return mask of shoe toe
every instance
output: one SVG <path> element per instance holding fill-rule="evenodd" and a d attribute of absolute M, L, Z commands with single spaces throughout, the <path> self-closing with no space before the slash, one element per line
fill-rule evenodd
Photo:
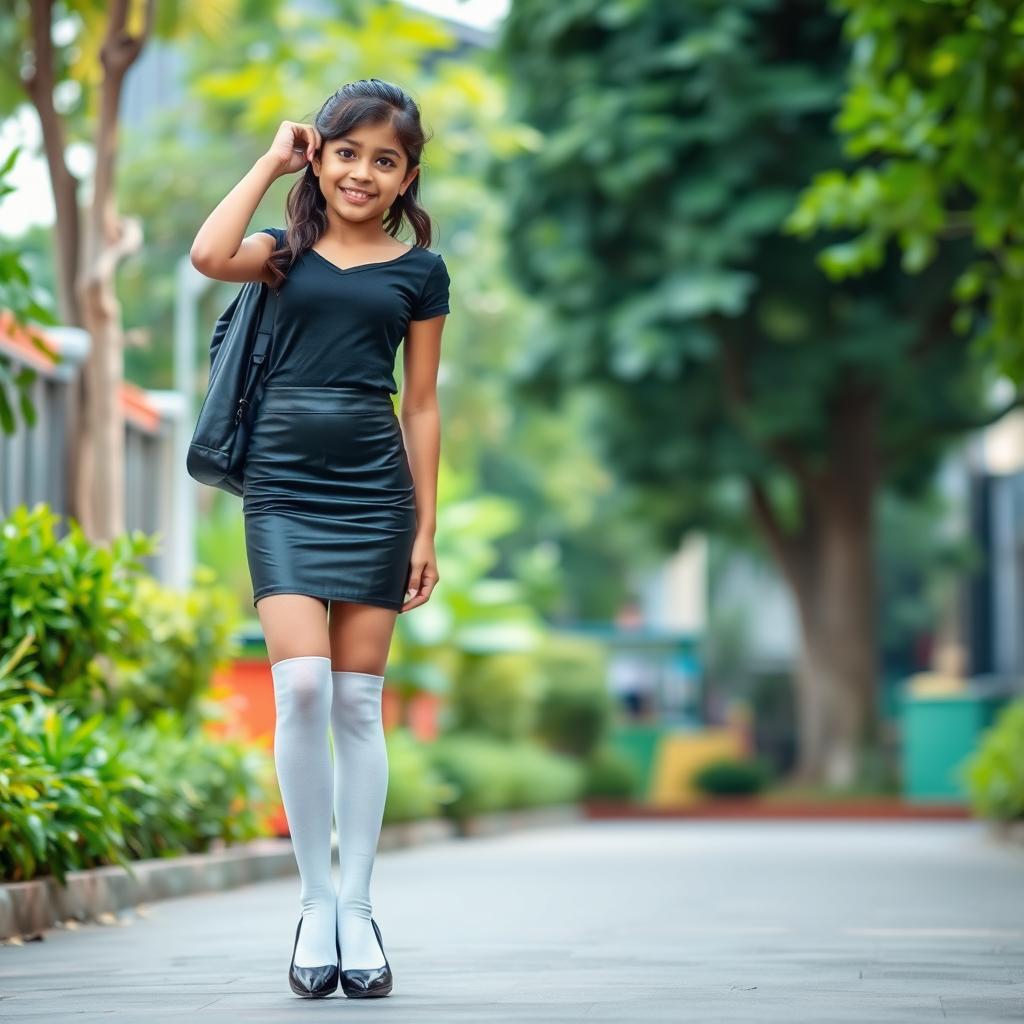
<path fill-rule="evenodd" d="M 302 917 L 300 916 L 296 931 L 295 942 L 288 974 L 289 985 L 295 994 L 308 998 L 319 998 L 335 992 L 339 984 L 340 962 L 309 967 L 297 966 L 294 961 L 302 924 Z"/>
<path fill-rule="evenodd" d="M 292 968 L 293 988 L 311 996 L 317 996 L 331 993 L 337 988 L 338 980 L 338 968 L 336 964 L 308 967 L 295 966 Z"/>
<path fill-rule="evenodd" d="M 375 968 L 340 970 L 340 984 L 347 997 L 358 998 L 372 996 L 387 996 L 393 989 L 393 976 L 384 950 L 380 929 L 371 917 L 371 923 L 385 961 L 384 965 Z"/>
<path fill-rule="evenodd" d="M 390 990 L 392 979 L 389 967 L 385 965 L 378 968 L 366 969 L 352 969 L 342 971 L 342 980 L 344 989 L 347 995 L 358 997 L 376 994 L 381 991 Z"/>

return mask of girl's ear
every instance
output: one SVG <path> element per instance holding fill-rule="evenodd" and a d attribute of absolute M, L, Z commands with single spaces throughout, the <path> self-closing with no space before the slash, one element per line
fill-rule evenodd
<path fill-rule="evenodd" d="M 404 194 L 405 192 L 418 175 L 420 169 L 417 165 L 400 188 L 400 194 Z"/>

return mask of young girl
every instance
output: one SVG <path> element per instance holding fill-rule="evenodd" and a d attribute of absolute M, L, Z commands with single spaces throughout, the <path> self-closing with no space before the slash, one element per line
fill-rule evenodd
<path fill-rule="evenodd" d="M 417 105 L 401 88 L 371 78 L 346 85 L 327 100 L 311 124 L 283 121 L 270 148 L 203 223 L 191 249 L 192 264 L 206 276 L 223 281 L 264 281 L 279 294 L 273 342 L 246 456 L 243 494 L 246 546 L 255 604 L 269 652 L 276 707 L 274 760 L 301 880 L 301 911 L 289 973 L 290 988 L 303 997 L 326 996 L 340 984 L 348 997 L 386 996 L 393 979 L 371 908 L 369 887 L 387 789 L 388 767 L 381 715 L 382 684 L 396 616 L 427 601 L 439 579 L 434 548 L 440 430 L 436 383 L 450 281 L 443 257 L 431 251 L 431 220 L 417 201 L 424 136 Z M 242 236 L 272 180 L 302 170 L 287 199 L 287 229 L 269 228 Z M 337 892 L 332 882 L 330 840 L 332 802 L 339 835 L 341 880 Z M 395 354 L 405 338 L 400 415 L 393 408 Z M 416 243 L 404 246 L 395 237 L 405 219 L 412 225 Z M 335 747 L 331 765 L 328 722 Z"/>

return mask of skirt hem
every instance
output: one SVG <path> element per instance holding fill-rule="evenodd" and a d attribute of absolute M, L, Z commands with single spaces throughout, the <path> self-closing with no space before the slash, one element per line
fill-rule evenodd
<path fill-rule="evenodd" d="M 349 592 L 325 594 L 314 594 L 291 587 L 283 586 L 263 590 L 254 595 L 253 603 L 254 607 L 260 598 L 276 594 L 286 593 L 314 597 L 322 601 L 328 601 L 333 600 L 367 604 L 400 611 L 403 603 L 397 603 L 374 595 Z"/>

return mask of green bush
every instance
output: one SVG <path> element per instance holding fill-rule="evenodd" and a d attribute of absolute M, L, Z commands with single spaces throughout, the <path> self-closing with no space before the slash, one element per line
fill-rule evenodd
<path fill-rule="evenodd" d="M 507 770 L 510 780 L 507 791 L 509 795 L 508 809 L 527 808 L 572 802 L 580 799 L 585 781 L 585 774 L 582 764 L 576 759 L 566 755 L 550 751 L 528 740 L 510 744 L 505 753 Z"/>
<path fill-rule="evenodd" d="M 452 787 L 452 794 L 444 808 L 446 814 L 458 820 L 482 813 L 496 811 L 510 806 L 512 787 L 504 750 L 494 738 L 483 734 L 450 733 L 436 739 L 429 749 L 431 763 L 439 773 Z"/>
<path fill-rule="evenodd" d="M 55 537 L 59 517 L 41 503 L 31 510 L 19 505 L 3 523 L 0 535 L 0 878 L 17 881 L 49 872 L 63 882 L 67 871 L 115 863 L 130 869 L 132 859 L 203 851 L 215 840 L 238 842 L 263 834 L 261 803 L 278 796 L 271 757 L 244 743 L 213 736 L 203 727 L 216 707 L 199 702 L 216 665 L 229 654 L 237 615 L 222 590 L 204 585 L 185 595 L 163 588 L 147 574 L 140 557 L 153 551 L 153 540 L 137 532 L 100 547 L 89 542 L 73 519 L 64 538 Z"/>
<path fill-rule="evenodd" d="M 118 744 L 101 714 L 82 722 L 67 709 L 48 706 L 38 696 L 25 703 L 14 697 L 0 704 L 0 878 L 7 881 L 26 880 L 48 872 L 64 883 L 67 871 L 111 863 L 128 864 L 125 829 L 137 823 L 122 796 L 130 787 L 144 785 L 118 759 Z"/>
<path fill-rule="evenodd" d="M 431 762 L 446 781 L 453 787 L 454 795 L 445 806 L 446 813 L 458 821 L 478 814 L 509 809 L 563 803 L 578 799 L 583 788 L 584 776 L 582 765 L 573 759 L 546 750 L 529 741 L 502 742 L 488 735 L 464 732 L 445 734 L 428 747 Z"/>
<path fill-rule="evenodd" d="M 23 670 L 22 666 L 27 663 L 31 665 L 29 659 L 36 646 L 35 637 L 31 634 L 26 634 L 15 646 L 0 657 L 0 695 L 7 694 L 0 707 L 7 707 L 19 703 L 28 703 L 38 691 L 37 683 L 26 676 L 21 676 Z"/>
<path fill-rule="evenodd" d="M 140 725 L 101 712 L 82 720 L 69 706 L 15 697 L 0 703 L 0 879 L 22 880 L 49 873 L 65 883 L 66 871 L 116 863 L 131 871 L 131 859 L 208 850 L 212 839 L 238 843 L 265 833 L 258 818 L 261 802 L 277 798 L 272 759 L 261 750 L 186 727 L 181 718 L 169 710 Z"/>
<path fill-rule="evenodd" d="M 586 762 L 586 781 L 583 796 L 591 798 L 620 798 L 631 799 L 637 796 L 641 780 L 639 771 L 631 759 L 616 748 L 606 744 L 593 750 Z"/>
<path fill-rule="evenodd" d="M 388 788 L 383 820 L 385 824 L 439 817 L 441 813 L 441 805 L 455 795 L 453 787 L 444 781 L 431 764 L 428 745 L 418 740 L 407 728 L 394 728 L 387 731 L 385 735 L 388 752 Z"/>
<path fill-rule="evenodd" d="M 973 809 L 979 816 L 1002 821 L 1012 821 L 1024 818 L 1024 699 L 1017 699 L 1002 707 L 992 725 L 983 734 L 978 749 L 962 763 L 961 776 Z"/>
<path fill-rule="evenodd" d="M 135 821 L 125 839 L 132 856 L 138 859 L 207 851 L 216 839 L 227 844 L 241 843 L 265 834 L 261 821 L 279 795 L 271 754 L 247 741 L 229 739 L 209 732 L 170 709 L 156 713 L 140 727 L 132 728 L 120 756 L 121 765 L 139 782 L 121 794 Z"/>
<path fill-rule="evenodd" d="M 124 663 L 116 688 L 118 701 L 128 699 L 140 717 L 145 718 L 161 709 L 174 709 L 191 725 L 197 724 L 203 713 L 200 698 L 208 689 L 215 670 L 239 651 L 234 639 L 241 621 L 233 595 L 224 587 L 214 586 L 213 571 L 200 566 L 194 575 L 195 587 L 184 592 L 162 586 L 150 577 L 141 577 L 136 584 L 136 599 L 145 617 L 147 632 L 144 638 L 123 651 Z"/>
<path fill-rule="evenodd" d="M 137 581 L 146 571 L 140 557 L 154 552 L 156 542 L 139 531 L 117 537 L 106 547 L 89 542 L 74 519 L 67 520 L 67 533 L 59 539 L 54 529 L 62 518 L 40 502 L 31 509 L 18 505 L 0 526 L 0 659 L 29 634 L 35 638 L 34 651 L 3 684 L 7 692 L 32 692 L 86 702 L 96 690 L 107 690 L 110 664 L 119 652 L 144 640 L 147 629 L 134 596 Z"/>
<path fill-rule="evenodd" d="M 544 687 L 537 714 L 537 734 L 556 750 L 586 759 L 606 736 L 614 715 L 614 703 L 608 691 L 606 680 L 607 671 L 605 650 L 602 645 L 584 638 L 556 634 L 545 638 L 537 654 Z"/>
<path fill-rule="evenodd" d="M 254 616 L 252 584 L 247 565 L 245 542 L 245 519 L 239 512 L 236 497 L 216 489 L 204 496 L 210 500 L 196 524 L 195 541 L 195 555 L 198 564 L 209 570 L 227 592 L 237 611 L 244 619 Z"/>
<path fill-rule="evenodd" d="M 449 697 L 449 709 L 452 731 L 484 733 L 505 740 L 525 739 L 534 731 L 543 684 L 534 655 L 520 652 L 498 652 L 483 654 L 466 654 L 459 670 L 455 673 Z"/>
<path fill-rule="evenodd" d="M 695 773 L 692 780 L 695 787 L 704 793 L 718 795 L 744 795 L 758 792 L 764 789 L 770 780 L 770 771 L 766 764 L 758 759 L 750 760 L 739 760 L 731 758 L 720 758 L 706 764 Z"/>
<path fill-rule="evenodd" d="M 109 546 L 92 546 L 72 519 L 66 536 L 57 540 L 54 530 L 60 518 L 40 503 L 31 510 L 17 506 L 0 531 L 0 659 L 26 637 L 32 639 L 32 652 L 0 681 L 0 692 L 28 694 L 33 692 L 65 701 L 84 717 L 108 710 L 127 698 L 139 719 L 163 708 L 175 708 L 194 725 L 200 720 L 199 696 L 207 689 L 215 668 L 234 653 L 232 639 L 241 619 L 229 591 L 213 585 L 212 571 L 200 566 L 195 575 L 196 587 L 185 592 L 163 587 L 147 573 L 139 556 L 150 551 L 151 539 L 140 533 L 119 537 Z"/>

